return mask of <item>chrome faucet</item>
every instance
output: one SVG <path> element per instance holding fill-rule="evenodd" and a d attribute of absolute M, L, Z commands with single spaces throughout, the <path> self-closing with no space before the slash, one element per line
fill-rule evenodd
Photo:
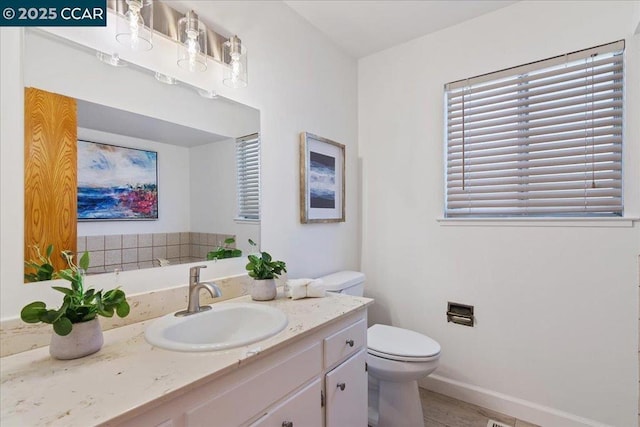
<path fill-rule="evenodd" d="M 190 267 L 190 274 L 188 297 L 188 305 L 187 310 L 180 311 L 174 314 L 177 316 L 186 316 L 204 311 L 210 310 L 211 306 L 206 305 L 204 306 L 200 306 L 199 299 L 199 291 L 202 289 L 206 289 L 213 298 L 220 297 L 222 293 L 218 286 L 212 282 L 200 282 L 200 268 L 207 268 L 206 264 L 198 266 Z"/>

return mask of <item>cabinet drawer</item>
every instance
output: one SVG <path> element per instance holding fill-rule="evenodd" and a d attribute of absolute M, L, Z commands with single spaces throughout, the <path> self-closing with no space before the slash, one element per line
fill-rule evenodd
<path fill-rule="evenodd" d="M 325 368 L 331 367 L 357 351 L 361 348 L 366 346 L 366 333 L 367 333 L 365 320 L 363 319 L 324 339 L 324 364 Z"/>
<path fill-rule="evenodd" d="M 293 395 L 279 405 L 269 411 L 257 421 L 250 425 L 250 427 L 280 427 L 284 426 L 297 427 L 320 427 L 322 423 L 321 392 L 321 379 L 317 379 L 303 389 Z"/>
<path fill-rule="evenodd" d="M 321 355 L 319 343 L 308 348 L 288 358 L 284 359 L 278 364 L 246 380 L 235 387 L 221 394 L 186 412 L 185 417 L 186 425 L 191 427 L 202 426 L 236 426 L 241 424 L 284 397 L 290 392 L 320 373 L 321 369 Z M 211 424 L 214 419 L 216 424 Z"/>

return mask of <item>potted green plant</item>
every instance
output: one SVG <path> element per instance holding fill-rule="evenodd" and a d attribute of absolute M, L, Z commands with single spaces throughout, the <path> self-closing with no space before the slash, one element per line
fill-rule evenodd
<path fill-rule="evenodd" d="M 224 246 L 217 246 L 214 250 L 207 253 L 207 260 L 215 260 L 220 259 L 233 258 L 242 256 L 242 251 L 236 248 L 232 248 L 229 246 L 235 243 L 235 237 L 230 237 L 224 240 Z"/>
<path fill-rule="evenodd" d="M 62 254 L 70 268 L 52 273 L 53 278 L 66 280 L 70 282 L 70 288 L 55 286 L 51 288 L 64 294 L 62 306 L 57 309 L 49 309 L 43 301 L 36 301 L 26 305 L 21 311 L 21 319 L 27 323 L 45 323 L 52 324 L 54 332 L 51 339 L 50 354 L 56 359 L 73 359 L 85 356 L 96 352 L 102 347 L 103 341 L 102 331 L 97 316 L 112 317 L 114 313 L 121 317 L 126 317 L 130 311 L 130 307 L 122 290 L 117 288 L 104 292 L 84 287 L 85 272 L 89 265 L 89 252 L 84 252 L 77 265 L 73 260 L 73 253 L 64 250 Z"/>
<path fill-rule="evenodd" d="M 250 294 L 253 300 L 264 301 L 275 299 L 277 293 L 275 280 L 282 273 L 287 271 L 285 262 L 273 260 L 271 255 L 267 252 L 259 251 L 259 255 L 248 255 L 249 262 L 246 266 L 249 276 L 254 279 Z M 249 243 L 256 248 L 256 243 L 249 239 Z"/>

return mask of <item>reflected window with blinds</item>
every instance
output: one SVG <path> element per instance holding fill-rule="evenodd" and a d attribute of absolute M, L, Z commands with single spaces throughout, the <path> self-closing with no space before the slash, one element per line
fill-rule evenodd
<path fill-rule="evenodd" d="M 260 139 L 258 134 L 253 134 L 244 137 L 238 138 L 236 142 L 237 180 L 237 199 L 238 207 L 237 220 L 254 221 L 260 221 Z"/>
<path fill-rule="evenodd" d="M 624 40 L 529 64 L 455 82 L 445 85 L 446 120 L 446 217 L 572 217 L 623 216 L 622 170 L 624 63 Z"/>

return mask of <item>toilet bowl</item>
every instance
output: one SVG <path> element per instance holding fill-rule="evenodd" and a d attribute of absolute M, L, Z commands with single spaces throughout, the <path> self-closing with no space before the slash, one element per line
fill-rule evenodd
<path fill-rule="evenodd" d="M 377 324 L 370 327 L 367 334 L 368 346 L 367 363 L 370 380 L 369 395 L 369 423 L 370 427 L 409 426 L 423 426 L 423 416 L 418 387 L 418 380 L 428 375 L 437 368 L 440 355 L 440 345 L 429 337 L 410 330 L 384 325 Z"/>
<path fill-rule="evenodd" d="M 440 345 L 434 340 L 425 335 L 407 329 L 377 324 L 369 327 L 367 334 L 367 363 L 369 378 L 369 418 L 368 423 L 370 427 L 423 426 L 423 417 L 418 388 L 418 380 L 428 375 L 437 368 L 440 355 Z M 358 296 L 363 295 L 365 277 L 363 273 L 351 271 L 342 271 L 322 277 L 327 291 Z"/>

